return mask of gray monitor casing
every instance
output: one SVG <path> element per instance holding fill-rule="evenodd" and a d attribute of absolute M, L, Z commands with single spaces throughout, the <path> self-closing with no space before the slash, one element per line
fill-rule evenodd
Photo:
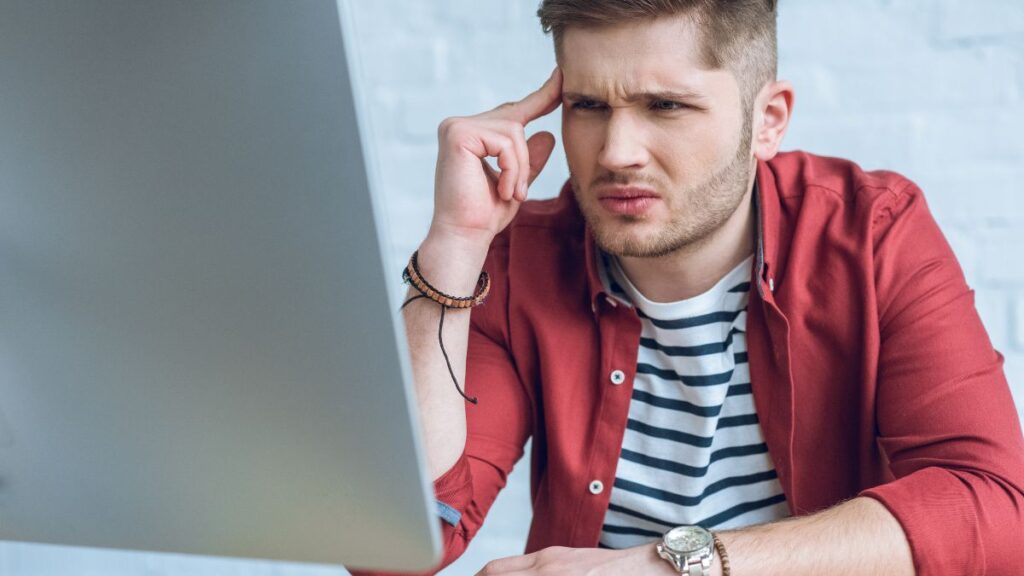
<path fill-rule="evenodd" d="M 440 561 L 440 532 L 422 446 L 403 332 L 387 290 L 400 290 L 400 270 L 385 269 L 380 211 L 373 203 L 349 70 L 354 61 L 348 8 L 334 1 L 0 0 L 0 540 L 266 559 L 420 571 Z"/>

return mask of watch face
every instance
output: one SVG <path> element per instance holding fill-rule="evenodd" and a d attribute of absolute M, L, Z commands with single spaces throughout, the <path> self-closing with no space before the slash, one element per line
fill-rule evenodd
<path fill-rule="evenodd" d="M 691 553 L 706 548 L 712 544 L 712 535 L 706 530 L 697 526 L 683 526 L 672 529 L 664 536 L 664 544 L 674 551 L 680 553 Z"/>

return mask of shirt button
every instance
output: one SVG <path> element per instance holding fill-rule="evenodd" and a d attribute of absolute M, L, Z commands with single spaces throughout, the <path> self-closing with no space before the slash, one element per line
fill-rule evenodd
<path fill-rule="evenodd" d="M 610 375 L 610 380 L 612 384 L 617 385 L 622 384 L 625 380 L 625 373 L 620 370 L 613 370 Z"/>
<path fill-rule="evenodd" d="M 597 495 L 603 492 L 603 483 L 599 480 L 595 480 L 590 483 L 589 487 L 589 491 L 593 494 Z"/>

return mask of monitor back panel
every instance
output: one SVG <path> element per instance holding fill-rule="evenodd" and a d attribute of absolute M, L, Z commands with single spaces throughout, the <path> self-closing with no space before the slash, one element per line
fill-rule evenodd
<path fill-rule="evenodd" d="M 403 342 L 384 288 L 399 272 L 385 269 L 348 73 L 339 8 L 333 0 L 184 2 L 160 0 L 3 0 L 0 11 L 0 539 L 406 569 L 425 569 L 439 558 L 439 534 L 421 449 L 413 439 L 418 428 Z"/>

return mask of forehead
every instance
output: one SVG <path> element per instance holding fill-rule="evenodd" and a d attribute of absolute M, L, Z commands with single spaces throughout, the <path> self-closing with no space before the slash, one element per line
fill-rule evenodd
<path fill-rule="evenodd" d="M 558 60 L 564 76 L 563 91 L 605 97 L 618 96 L 624 98 L 634 93 L 665 91 L 689 92 L 710 95 L 721 89 L 724 80 L 731 80 L 732 74 L 725 70 L 712 70 L 707 67 L 702 56 L 702 41 L 697 27 L 689 17 L 677 16 L 603 27 L 568 27 L 562 34 Z"/>

